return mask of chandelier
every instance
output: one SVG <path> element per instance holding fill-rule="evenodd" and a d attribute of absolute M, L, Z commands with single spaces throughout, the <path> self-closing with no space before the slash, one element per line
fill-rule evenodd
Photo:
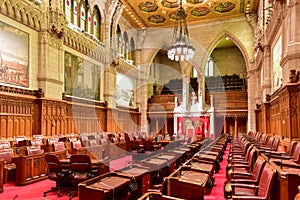
<path fill-rule="evenodd" d="M 176 20 L 173 35 L 172 42 L 172 46 L 168 48 L 168 50 L 167 54 L 169 59 L 171 60 L 180 61 L 189 60 L 193 58 L 195 50 L 190 44 L 189 40 L 189 36 L 186 21 L 186 13 L 182 5 L 182 0 L 180 0 L 178 9 L 176 13 Z"/>

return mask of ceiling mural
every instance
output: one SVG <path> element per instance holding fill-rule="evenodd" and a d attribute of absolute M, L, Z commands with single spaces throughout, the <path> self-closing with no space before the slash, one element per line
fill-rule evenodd
<path fill-rule="evenodd" d="M 174 22 L 176 19 L 176 12 L 178 8 L 178 0 L 119 0 L 125 6 L 123 12 L 123 16 L 133 24 L 137 28 L 157 26 L 163 27 L 167 27 L 174 26 Z M 257 11 L 258 4 L 258 0 L 183 0 L 183 6 L 187 14 L 186 19 L 187 23 L 189 24 L 205 22 L 211 20 L 218 20 L 233 17 L 240 16 Z"/>
<path fill-rule="evenodd" d="M 193 9 L 192 8 L 191 13 L 194 17 L 195 16 L 199 17 L 204 16 L 210 13 L 210 9 L 207 7 L 198 7 Z"/>

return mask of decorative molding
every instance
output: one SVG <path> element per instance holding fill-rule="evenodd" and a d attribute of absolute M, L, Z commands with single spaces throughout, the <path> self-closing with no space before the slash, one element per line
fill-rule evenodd
<path fill-rule="evenodd" d="M 44 77 L 40 77 L 36 80 L 41 81 L 43 81 L 52 83 L 60 85 L 63 85 L 64 82 L 56 79 Z"/>
<path fill-rule="evenodd" d="M 16 0 L 0 0 L 0 13 L 9 17 L 37 31 L 40 31 L 42 28 L 42 21 L 44 17 L 44 15 L 40 9 L 40 5 L 35 3 L 35 2 Z"/>
<path fill-rule="evenodd" d="M 97 43 L 93 40 L 81 34 L 76 32 L 72 29 L 68 27 L 67 28 L 65 34 L 64 38 L 63 36 L 64 41 L 64 45 L 71 47 L 71 48 L 84 54 L 102 63 L 107 63 L 109 51 L 100 43 Z"/>
<path fill-rule="evenodd" d="M 21 88 L 18 88 L 10 86 L 0 85 L 0 92 L 9 93 L 17 94 L 20 95 L 24 95 L 36 97 L 43 97 L 44 95 L 44 91 L 43 93 L 42 89 L 34 90 L 25 89 Z"/>
<path fill-rule="evenodd" d="M 300 59 L 300 53 L 294 53 L 290 54 L 287 54 L 281 59 L 280 66 L 284 67 L 287 63 L 288 61 L 296 59 Z"/>

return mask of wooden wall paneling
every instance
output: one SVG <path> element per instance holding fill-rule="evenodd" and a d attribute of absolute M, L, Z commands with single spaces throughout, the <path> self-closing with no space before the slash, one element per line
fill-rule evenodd
<path fill-rule="evenodd" d="M 1 122 L 0 126 L 1 124 L 0 128 L 1 126 L 0 130 L 0 134 L 1 138 L 8 138 L 7 131 L 7 118 L 6 120 L 7 116 L 2 114 L 0 116 L 1 121 L 0 119 L 0 124 Z"/>
<path fill-rule="evenodd" d="M 299 138 L 299 118 L 299 103 L 298 105 L 299 99 L 299 93 L 297 89 L 293 87 L 290 91 L 290 102 L 289 106 L 290 112 L 290 118 L 291 124 L 290 122 L 291 128 L 290 126 L 291 132 L 291 139 Z"/>

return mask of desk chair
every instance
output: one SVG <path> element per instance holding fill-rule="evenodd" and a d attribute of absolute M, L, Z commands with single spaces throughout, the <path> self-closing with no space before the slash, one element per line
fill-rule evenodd
<path fill-rule="evenodd" d="M 225 196 L 226 199 L 233 199 L 233 200 L 237 199 L 260 200 L 270 200 L 272 186 L 275 178 L 276 172 L 276 170 L 268 163 L 267 162 L 262 172 L 258 185 L 234 183 L 229 186 L 228 185 L 227 191 L 232 193 L 231 194 L 227 193 L 228 196 Z"/>
<path fill-rule="evenodd" d="M 89 156 L 88 155 L 80 154 L 73 154 L 75 155 L 71 155 L 70 159 L 71 179 L 72 187 L 72 191 L 66 196 L 69 196 L 69 199 L 71 200 L 73 197 L 78 196 L 78 184 L 82 182 L 91 178 L 92 178 L 91 169 L 92 169 L 91 160 Z"/>
<path fill-rule="evenodd" d="M 3 159 L 4 161 L 4 171 L 3 182 L 6 183 L 7 183 L 9 178 L 13 177 L 14 180 L 15 178 L 16 169 L 16 165 L 13 161 L 14 154 L 12 149 L 5 149 L 0 151 L 0 159 Z"/>
<path fill-rule="evenodd" d="M 57 156 L 52 154 L 46 154 L 45 156 L 45 160 L 47 164 L 48 168 L 48 179 L 49 179 L 56 182 L 56 186 L 51 188 L 50 190 L 44 192 L 44 197 L 46 197 L 46 194 L 50 192 L 57 191 L 58 198 L 59 196 L 60 198 L 60 193 L 64 182 L 67 181 L 68 175 L 68 171 L 63 171 L 61 164 Z"/>

